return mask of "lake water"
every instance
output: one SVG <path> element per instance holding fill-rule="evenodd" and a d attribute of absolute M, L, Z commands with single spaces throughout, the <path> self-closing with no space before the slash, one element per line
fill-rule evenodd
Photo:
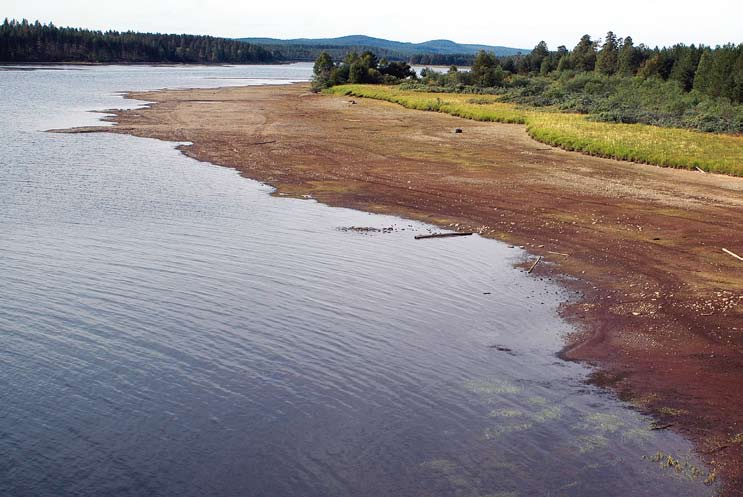
<path fill-rule="evenodd" d="M 396 496 L 711 496 L 689 442 L 668 431 L 650 431 L 651 420 L 585 382 L 587 368 L 555 357 L 569 326 L 557 317 L 557 306 L 569 296 L 554 284 L 513 269 L 523 252 L 479 237 L 416 241 L 412 236 L 431 227 L 406 220 L 323 206 L 312 201 L 272 197 L 270 187 L 239 177 L 235 171 L 191 160 L 175 150 L 173 143 L 109 134 L 68 135 L 45 133 L 45 129 L 92 124 L 101 116 L 87 111 L 140 104 L 120 99 L 121 90 L 278 83 L 307 79 L 312 65 L 225 67 L 75 67 L 0 71 L 0 468 L 0 496 Z M 651 459 L 660 450 L 686 462 L 679 472 Z M 342 229 L 353 226 L 394 229 L 365 232 Z"/>

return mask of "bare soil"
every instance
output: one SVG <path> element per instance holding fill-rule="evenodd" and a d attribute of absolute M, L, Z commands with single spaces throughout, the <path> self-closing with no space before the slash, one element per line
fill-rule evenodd
<path fill-rule="evenodd" d="M 743 262 L 721 251 L 723 247 L 743 256 L 743 178 L 669 169 L 591 157 L 545 146 L 528 137 L 523 126 L 469 121 L 441 114 L 408 110 L 390 103 L 311 94 L 306 85 L 163 91 L 132 94 L 128 97 L 153 102 L 147 109 L 115 111 L 115 127 L 67 130 L 75 132 L 109 132 L 193 143 L 180 149 L 195 159 L 238 169 L 243 175 L 274 185 L 279 195 L 310 196 L 325 204 L 400 215 L 525 246 L 531 254 L 545 257 L 530 276 L 558 278 L 578 294 L 562 308 L 562 314 L 578 326 L 562 353 L 564 358 L 596 364 L 595 382 L 615 389 L 622 397 L 694 441 L 701 454 L 725 484 L 725 496 L 743 496 L 743 418 Z"/>

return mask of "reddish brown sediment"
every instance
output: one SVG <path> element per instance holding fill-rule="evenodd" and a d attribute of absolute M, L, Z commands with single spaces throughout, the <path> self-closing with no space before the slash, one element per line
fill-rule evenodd
<path fill-rule="evenodd" d="M 548 147 L 529 138 L 523 126 L 475 122 L 436 113 L 413 111 L 386 102 L 311 94 L 306 85 L 134 93 L 130 97 L 155 103 L 147 108 L 116 112 L 111 128 L 80 128 L 78 132 L 102 131 L 193 143 L 180 149 L 196 159 L 238 169 L 244 175 L 275 186 L 279 194 L 308 195 L 326 204 L 399 215 L 464 230 L 524 246 L 530 252 L 546 259 L 533 270 L 532 277 L 557 277 L 582 296 L 563 307 L 562 314 L 578 326 L 561 355 L 597 365 L 596 382 L 612 387 L 624 398 L 694 441 L 699 452 L 725 483 L 725 496 L 743 495 L 743 387 L 743 262 L 721 251 L 724 247 L 743 256 L 743 178 L 668 169 L 585 156 Z"/>

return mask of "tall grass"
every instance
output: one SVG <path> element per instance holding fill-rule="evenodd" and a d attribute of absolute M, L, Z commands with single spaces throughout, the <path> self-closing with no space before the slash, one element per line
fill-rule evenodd
<path fill-rule="evenodd" d="M 473 120 L 525 124 L 528 134 L 538 141 L 562 148 L 594 155 L 670 167 L 692 169 L 697 167 L 706 171 L 739 176 L 743 176 L 743 136 L 697 132 L 685 129 L 669 128 L 640 124 L 625 124 L 591 121 L 584 115 L 521 108 L 514 104 L 499 101 L 497 96 L 479 96 L 445 93 L 433 93 L 405 90 L 390 86 L 368 85 L 343 85 L 329 88 L 326 93 L 370 98 L 392 102 L 413 109 L 440 112 Z"/>

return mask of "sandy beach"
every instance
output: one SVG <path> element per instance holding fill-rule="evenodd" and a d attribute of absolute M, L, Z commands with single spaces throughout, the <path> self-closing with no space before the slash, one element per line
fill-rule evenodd
<path fill-rule="evenodd" d="M 179 149 L 195 159 L 238 169 L 243 175 L 275 186 L 277 195 L 313 198 L 329 205 L 404 216 L 460 231 L 471 231 L 524 248 L 533 256 L 522 265 L 528 268 L 539 255 L 543 258 L 529 277 L 559 279 L 574 296 L 560 311 L 578 330 L 567 342 L 562 357 L 596 365 L 595 382 L 613 389 L 624 399 L 656 417 L 658 429 L 673 429 L 690 438 L 725 486 L 725 496 L 742 495 L 743 481 L 743 356 L 743 262 L 726 251 L 743 256 L 743 178 L 668 169 L 586 156 L 549 147 L 530 139 L 523 126 L 469 121 L 442 114 L 408 110 L 390 103 L 313 94 L 305 83 L 295 85 L 131 93 L 128 97 L 153 103 L 148 108 L 114 112 L 112 127 L 76 128 L 67 132 L 106 132 L 192 143 Z"/>

